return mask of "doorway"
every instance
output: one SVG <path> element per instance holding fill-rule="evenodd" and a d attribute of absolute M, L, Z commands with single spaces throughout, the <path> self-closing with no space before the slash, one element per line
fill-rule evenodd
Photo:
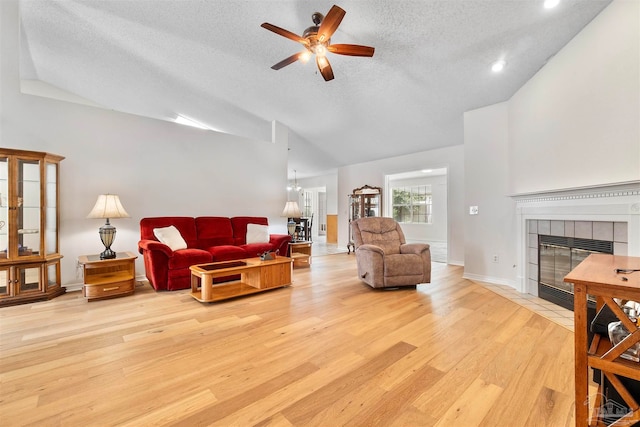
<path fill-rule="evenodd" d="M 432 261 L 446 263 L 448 259 L 448 200 L 447 167 L 443 168 L 433 168 L 388 175 L 385 178 L 385 188 L 384 215 L 395 219 L 399 222 L 408 243 L 426 243 L 430 245 Z"/>

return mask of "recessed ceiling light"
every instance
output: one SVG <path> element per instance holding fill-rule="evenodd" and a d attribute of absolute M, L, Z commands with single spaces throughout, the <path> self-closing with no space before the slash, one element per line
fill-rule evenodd
<path fill-rule="evenodd" d="M 491 69 L 494 72 L 499 72 L 503 70 L 506 65 L 506 62 L 503 60 L 498 60 L 492 64 Z"/>
<path fill-rule="evenodd" d="M 559 4 L 560 0 L 545 0 L 544 3 L 544 8 L 549 9 L 556 7 Z"/>
<path fill-rule="evenodd" d="M 178 114 L 174 121 L 175 122 L 180 124 L 207 130 L 213 130 L 205 125 L 187 117 Z"/>

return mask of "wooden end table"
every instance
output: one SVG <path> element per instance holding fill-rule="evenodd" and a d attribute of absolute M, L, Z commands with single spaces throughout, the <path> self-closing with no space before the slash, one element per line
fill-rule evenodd
<path fill-rule="evenodd" d="M 133 294 L 135 291 L 135 259 L 137 259 L 137 255 L 131 252 L 118 252 L 115 259 L 100 259 L 100 255 L 83 255 L 78 258 L 78 262 L 83 266 L 84 276 L 83 296 L 90 301 L 119 297 Z"/>
<path fill-rule="evenodd" d="M 312 241 L 299 241 L 295 242 L 290 242 L 289 247 L 290 257 L 294 260 L 293 264 L 294 268 L 301 268 L 310 267 L 311 263 L 312 249 Z"/>
<path fill-rule="evenodd" d="M 565 277 L 563 281 L 574 284 L 575 374 L 575 390 L 576 426 L 597 426 L 604 418 L 618 418 L 616 425 L 631 425 L 640 420 L 640 410 L 637 400 L 620 380 L 623 376 L 640 382 L 640 363 L 620 358 L 625 351 L 640 342 L 640 328 L 623 311 L 614 298 L 623 300 L 640 301 L 640 257 L 633 257 L 602 254 L 591 254 Z M 591 343 L 588 342 L 587 295 L 594 295 L 597 300 L 597 310 L 606 304 L 631 334 L 615 345 L 609 341 L 609 337 L 595 334 Z M 607 405 L 602 382 L 595 396 L 588 396 L 589 367 L 600 370 L 609 380 L 631 410 L 627 413 L 618 411 L 623 408 Z"/>

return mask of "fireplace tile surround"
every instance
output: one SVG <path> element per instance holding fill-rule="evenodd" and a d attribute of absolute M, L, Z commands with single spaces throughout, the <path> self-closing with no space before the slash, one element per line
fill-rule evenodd
<path fill-rule="evenodd" d="M 541 220 L 531 219 L 527 220 L 528 276 L 528 281 L 527 288 L 530 289 L 537 287 L 538 281 L 538 259 L 539 235 L 581 238 L 614 242 L 614 255 L 628 255 L 628 222 L 600 221 L 582 221 L 560 220 Z"/>
<path fill-rule="evenodd" d="M 517 277 L 515 287 L 517 292 L 538 296 L 538 235 L 560 236 L 609 241 L 614 242 L 614 255 L 640 256 L 640 181 L 630 182 L 552 191 L 512 195 L 516 205 L 517 223 L 517 237 L 516 248 L 518 252 Z"/>

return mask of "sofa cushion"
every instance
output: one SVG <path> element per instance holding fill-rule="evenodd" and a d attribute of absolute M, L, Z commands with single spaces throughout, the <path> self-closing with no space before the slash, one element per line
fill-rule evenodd
<path fill-rule="evenodd" d="M 193 265 L 213 262 L 212 261 L 212 255 L 207 251 L 199 249 L 183 249 L 174 252 L 172 257 L 168 258 L 168 266 L 169 270 L 187 268 Z"/>
<path fill-rule="evenodd" d="M 249 223 L 247 225 L 246 242 L 247 244 L 256 243 L 269 243 L 269 233 L 268 226 L 264 225 L 255 224 Z"/>
<path fill-rule="evenodd" d="M 172 225 L 176 227 L 180 233 L 182 237 L 186 242 L 188 247 L 197 247 L 198 238 L 196 230 L 195 221 L 194 217 L 154 217 L 141 219 L 140 224 L 141 240 L 157 240 L 153 232 L 153 228 L 160 228 L 167 227 Z"/>
<path fill-rule="evenodd" d="M 198 238 L 198 248 L 206 250 L 210 247 L 222 245 L 233 245 L 234 241 L 233 236 L 233 230 L 230 218 L 226 217 L 219 217 L 208 216 L 204 217 L 199 217 L 195 218 L 196 227 Z"/>
<path fill-rule="evenodd" d="M 234 245 L 243 245 L 247 243 L 246 241 L 247 225 L 248 223 L 255 224 L 264 225 L 268 226 L 268 219 L 265 217 L 249 217 L 245 216 L 243 217 L 234 217 L 230 219 L 232 224 L 233 229 Z"/>
<path fill-rule="evenodd" d="M 171 226 L 159 228 L 154 228 L 153 231 L 156 238 L 162 243 L 168 246 L 172 251 L 176 251 L 182 249 L 186 249 L 187 245 L 185 241 L 182 237 L 180 233 L 175 226 L 171 225 Z"/>
<path fill-rule="evenodd" d="M 248 244 L 238 246 L 245 251 L 247 258 L 257 257 L 267 251 L 273 251 L 276 249 L 272 243 L 254 243 Z"/>
<path fill-rule="evenodd" d="M 227 261 L 232 260 L 242 259 L 247 257 L 246 251 L 242 248 L 238 246 L 230 245 L 222 245 L 218 246 L 213 246 L 206 249 L 211 256 L 213 262 Z"/>

